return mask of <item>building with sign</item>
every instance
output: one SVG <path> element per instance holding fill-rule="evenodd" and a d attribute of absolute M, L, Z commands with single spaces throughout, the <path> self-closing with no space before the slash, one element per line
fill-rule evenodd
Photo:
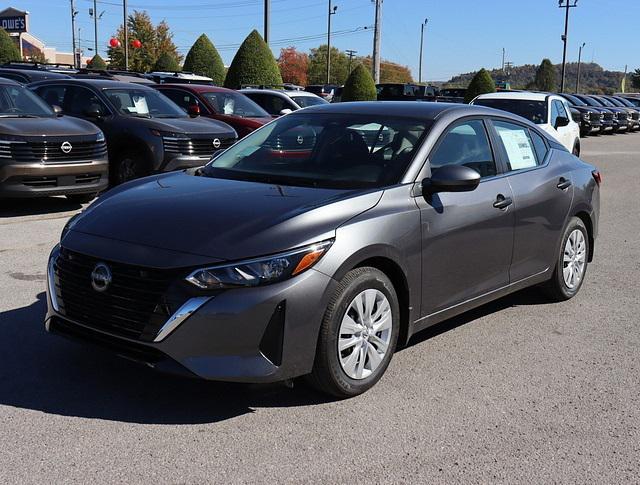
<path fill-rule="evenodd" d="M 15 42 L 24 60 L 35 59 L 43 59 L 50 63 L 69 64 L 73 64 L 73 52 L 59 52 L 54 48 L 46 46 L 44 42 L 31 33 L 29 27 L 29 12 L 10 7 L 0 11 L 0 27 L 9 33 L 9 34 Z M 82 61 L 87 61 L 84 57 Z"/>

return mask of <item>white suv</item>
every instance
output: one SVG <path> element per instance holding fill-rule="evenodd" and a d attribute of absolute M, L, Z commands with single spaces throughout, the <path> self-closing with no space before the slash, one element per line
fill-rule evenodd
<path fill-rule="evenodd" d="M 284 89 L 242 88 L 240 92 L 250 98 L 268 112 L 271 116 L 279 116 L 303 108 L 320 104 L 328 104 L 326 100 L 312 93 L 300 90 Z"/>
<path fill-rule="evenodd" d="M 521 116 L 537 124 L 556 139 L 577 157 L 580 153 L 580 127 L 572 118 L 570 110 L 566 100 L 560 96 L 547 93 L 521 92 L 497 92 L 499 93 L 484 94 L 476 97 L 470 104 L 479 105 L 504 110 Z"/>

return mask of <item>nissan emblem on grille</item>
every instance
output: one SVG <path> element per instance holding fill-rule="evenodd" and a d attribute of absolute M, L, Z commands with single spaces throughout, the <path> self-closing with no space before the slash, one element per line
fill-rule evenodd
<path fill-rule="evenodd" d="M 112 274 L 110 268 L 104 263 L 98 263 L 94 268 L 91 274 L 91 284 L 94 290 L 100 292 L 106 291 L 112 280 Z"/>
<path fill-rule="evenodd" d="M 219 139 L 217 138 L 215 138 L 212 143 L 213 143 L 213 147 L 217 149 L 221 146 L 221 143 Z"/>
<path fill-rule="evenodd" d="M 297 139 L 297 143 L 300 145 L 302 145 L 304 141 L 304 138 L 302 136 L 298 136 Z"/>
<path fill-rule="evenodd" d="M 67 141 L 66 141 L 61 144 L 60 149 L 66 154 L 70 153 L 70 152 L 72 149 L 72 145 Z"/>

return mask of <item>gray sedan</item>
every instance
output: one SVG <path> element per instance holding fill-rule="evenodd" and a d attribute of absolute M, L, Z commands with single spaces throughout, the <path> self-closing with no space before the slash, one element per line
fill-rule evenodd
<path fill-rule="evenodd" d="M 372 387 L 383 375 L 395 350 L 416 333 L 436 323 L 522 288 L 541 284 L 553 300 L 565 300 L 577 295 L 592 257 L 598 228 L 600 172 L 576 157 L 538 127 L 518 116 L 488 108 L 444 103 L 376 102 L 322 105 L 283 116 L 246 137 L 201 168 L 152 176 L 125 184 L 104 195 L 68 223 L 49 260 L 47 330 L 112 348 L 115 352 L 154 367 L 208 379 L 247 382 L 275 382 L 303 376 L 321 390 L 340 397 L 354 396 Z"/>

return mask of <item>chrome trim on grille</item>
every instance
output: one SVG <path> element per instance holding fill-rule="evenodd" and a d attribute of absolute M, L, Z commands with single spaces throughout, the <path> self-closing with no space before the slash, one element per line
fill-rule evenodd
<path fill-rule="evenodd" d="M 59 304 L 57 298 L 56 288 L 55 281 L 55 264 L 60 252 L 59 249 L 60 245 L 56 245 L 50 256 L 48 264 L 47 273 L 47 282 L 49 293 L 50 300 L 54 311 L 59 312 Z"/>
<path fill-rule="evenodd" d="M 209 301 L 211 297 L 195 297 L 190 299 L 181 306 L 163 325 L 154 339 L 153 342 L 159 342 L 163 340 L 188 318 L 192 314 L 208 301 Z"/>

